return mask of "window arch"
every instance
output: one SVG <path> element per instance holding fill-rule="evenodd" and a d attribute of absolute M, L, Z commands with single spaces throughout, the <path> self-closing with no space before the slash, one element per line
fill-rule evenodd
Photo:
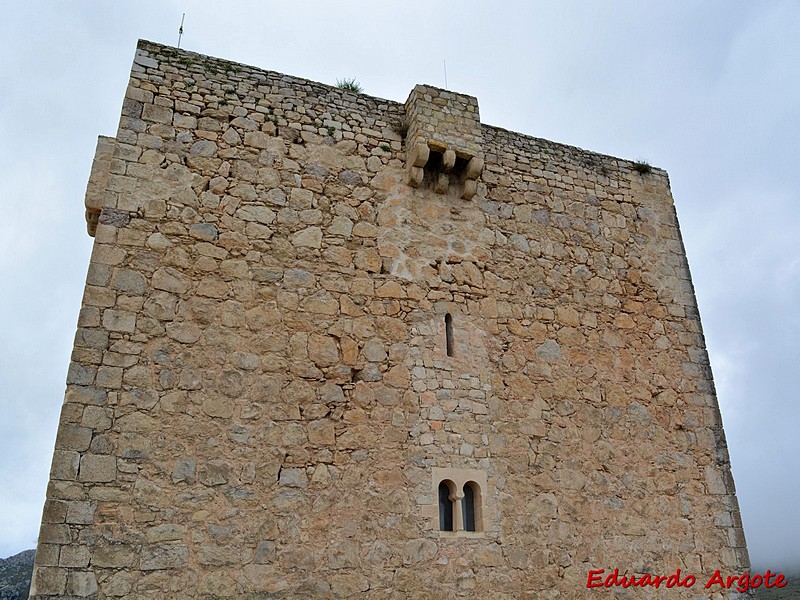
<path fill-rule="evenodd" d="M 481 531 L 480 526 L 482 521 L 481 508 L 482 504 L 481 499 L 481 490 L 479 485 L 473 481 L 469 481 L 464 484 L 463 490 L 462 509 L 463 531 Z"/>
<path fill-rule="evenodd" d="M 433 491 L 436 495 L 437 501 L 437 519 L 434 526 L 441 532 L 458 535 L 481 533 L 487 530 L 487 525 L 484 521 L 486 514 L 483 504 L 485 500 L 484 495 L 488 483 L 485 471 L 473 469 L 439 468 L 433 467 Z"/>
<path fill-rule="evenodd" d="M 454 497 L 455 485 L 452 481 L 444 480 L 439 483 L 438 488 L 439 522 L 439 531 L 454 531 Z"/>

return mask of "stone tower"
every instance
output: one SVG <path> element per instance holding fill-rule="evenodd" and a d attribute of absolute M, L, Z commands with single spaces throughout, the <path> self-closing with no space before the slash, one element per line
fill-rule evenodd
<path fill-rule="evenodd" d="M 68 377 L 36 557 L 32 598 L 164 599 L 273 598 L 581 598 L 596 594 L 585 586 L 591 569 L 653 575 L 742 573 L 748 560 L 708 358 L 666 172 L 481 124 L 475 97 L 418 85 L 403 104 L 146 42 L 139 43 L 116 137 L 100 138 L 86 195 L 86 219 L 94 244 Z M 708 597 L 701 586 L 671 590 L 672 597 Z M 654 597 L 663 591 L 646 588 L 636 597 Z"/>

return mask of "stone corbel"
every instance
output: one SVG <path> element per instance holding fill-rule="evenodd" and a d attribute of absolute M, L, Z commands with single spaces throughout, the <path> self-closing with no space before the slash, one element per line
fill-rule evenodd
<path fill-rule="evenodd" d="M 480 176 L 484 167 L 484 162 L 483 158 L 474 155 L 469 161 L 465 169 L 464 176 L 464 186 L 461 198 L 470 201 L 477 191 L 477 180 Z"/>
<path fill-rule="evenodd" d="M 433 150 L 441 154 L 441 164 L 437 166 L 437 172 L 433 178 L 432 187 L 437 194 L 446 194 L 450 187 L 451 180 L 462 183 L 462 199 L 470 200 L 477 191 L 477 180 L 481 175 L 484 165 L 483 157 L 475 156 L 469 157 L 466 166 L 459 172 L 454 171 L 458 157 L 455 151 L 438 141 L 429 140 L 427 141 L 418 141 L 410 145 L 408 152 L 406 165 L 407 173 L 407 183 L 413 187 L 418 187 L 422 184 L 425 174 L 425 169 L 430 159 L 432 145 L 434 146 Z"/>
<path fill-rule="evenodd" d="M 423 142 L 416 142 L 409 151 L 407 161 L 408 183 L 413 187 L 417 187 L 421 184 L 424 177 L 424 167 L 428 162 L 430 154 L 430 150 L 427 144 Z"/>

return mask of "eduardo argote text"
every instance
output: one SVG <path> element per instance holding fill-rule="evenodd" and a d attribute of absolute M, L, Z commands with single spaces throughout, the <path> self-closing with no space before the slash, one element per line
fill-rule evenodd
<path fill-rule="evenodd" d="M 694 586 L 697 582 L 697 578 L 691 574 L 682 576 L 680 568 L 670 575 L 658 575 L 644 574 L 637 578 L 635 575 L 620 575 L 619 569 L 615 569 L 607 573 L 604 569 L 597 569 L 589 570 L 586 584 L 587 588 L 640 587 L 689 588 Z M 763 586 L 767 588 L 781 588 L 787 586 L 787 581 L 782 573 L 773 573 L 768 568 L 764 574 L 752 573 L 724 576 L 718 568 L 708 579 L 703 586 L 705 590 L 717 586 L 727 589 L 733 588 L 742 593 Z"/>

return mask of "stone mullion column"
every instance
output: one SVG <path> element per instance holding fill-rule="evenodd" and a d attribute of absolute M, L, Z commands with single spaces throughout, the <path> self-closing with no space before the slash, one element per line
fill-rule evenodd
<path fill-rule="evenodd" d="M 453 532 L 464 531 L 463 522 L 463 502 L 464 496 L 463 492 L 457 489 L 456 493 L 451 495 L 449 498 L 453 503 Z"/>

